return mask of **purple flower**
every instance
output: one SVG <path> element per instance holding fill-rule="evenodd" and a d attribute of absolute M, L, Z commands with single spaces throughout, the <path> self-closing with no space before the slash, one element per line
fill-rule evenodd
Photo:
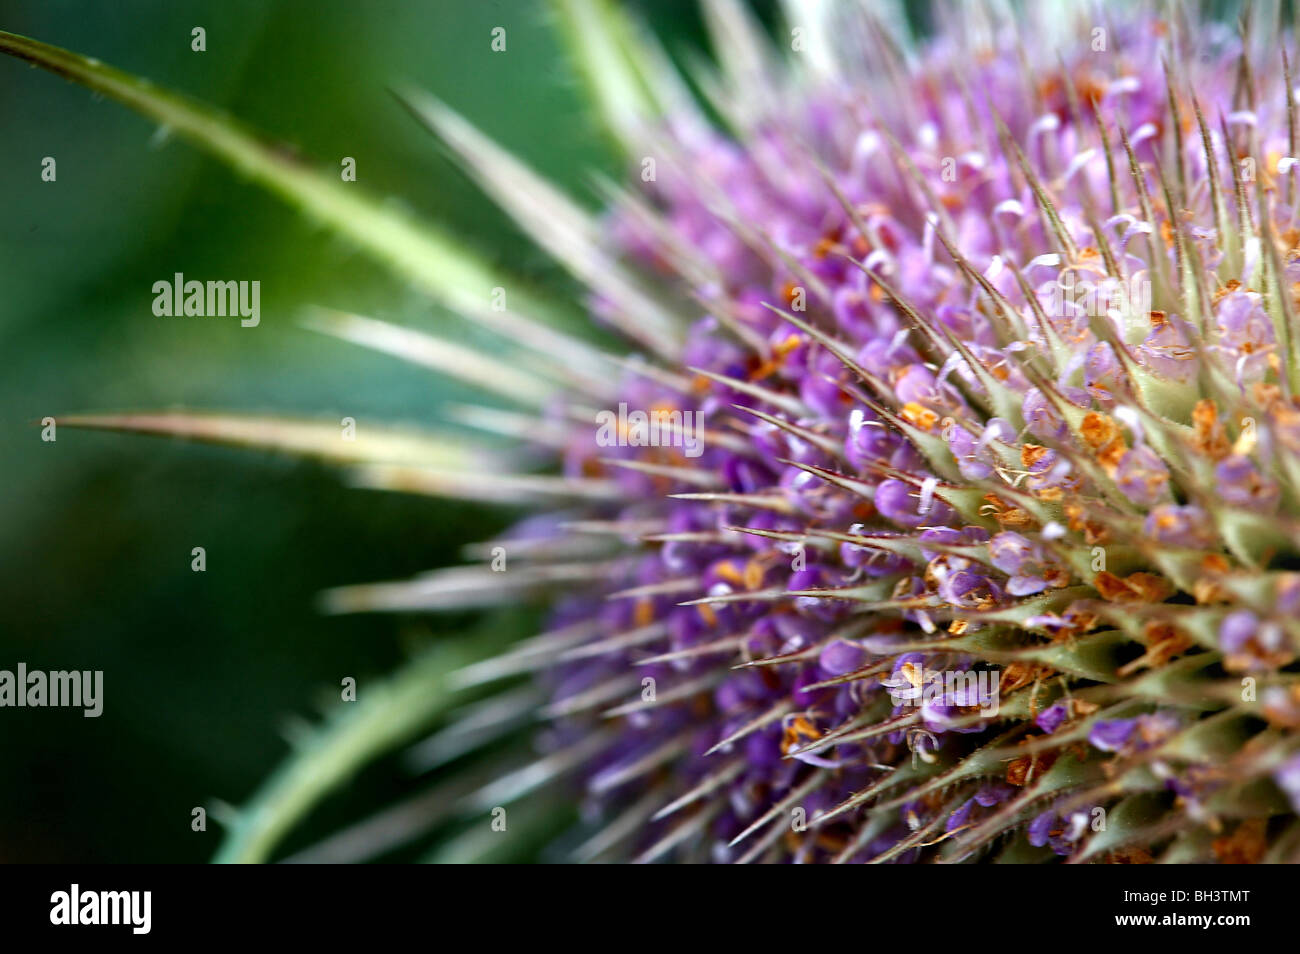
<path fill-rule="evenodd" d="M 1090 828 L 1091 813 L 1085 809 L 1075 809 L 1067 816 L 1061 816 L 1055 806 L 1042 812 L 1031 821 L 1027 829 L 1027 838 L 1030 844 L 1036 847 L 1048 846 L 1058 856 L 1068 856 L 1073 852 Z"/>
<path fill-rule="evenodd" d="M 1219 626 L 1219 643 L 1225 654 L 1234 655 L 1244 652 L 1259 630 L 1260 622 L 1258 617 L 1254 612 L 1247 610 L 1240 610 L 1227 615 Z"/>
<path fill-rule="evenodd" d="M 1232 671 L 1250 671 L 1271 669 L 1290 661 L 1293 655 L 1288 637 L 1280 625 L 1272 621 L 1263 621 L 1251 610 L 1239 610 L 1228 614 L 1222 621 L 1219 630 L 1219 644 L 1225 656 L 1225 666 Z"/>
<path fill-rule="evenodd" d="M 1069 718 L 1069 704 L 1064 701 L 1058 701 L 1044 710 L 1036 718 L 1034 723 L 1047 734 L 1053 734 Z"/>
<path fill-rule="evenodd" d="M 951 510 L 932 495 L 927 502 L 923 490 L 916 490 L 905 482 L 892 478 L 882 480 L 876 489 L 875 504 L 881 514 L 892 521 L 907 527 L 917 527 L 927 523 L 941 524 L 951 519 Z"/>
<path fill-rule="evenodd" d="M 1215 309 L 1216 326 L 1219 336 L 1217 347 L 1236 373 L 1236 380 L 1241 383 L 1257 380 L 1265 373 L 1268 355 L 1275 347 L 1275 337 L 1272 321 L 1262 306 L 1261 296 L 1254 292 L 1234 291 L 1221 299 Z"/>
<path fill-rule="evenodd" d="M 840 676 L 858 669 L 866 659 L 866 652 L 860 645 L 844 640 L 834 640 L 822 649 L 818 659 L 821 670 L 828 676 Z"/>
<path fill-rule="evenodd" d="M 1052 585 L 1051 579 L 1059 579 L 1059 567 L 1047 558 L 1041 546 L 1012 531 L 1005 531 L 992 537 L 989 544 L 991 559 L 995 567 L 1010 576 L 1006 590 L 1012 596 L 1025 596 L 1041 592 Z"/>
<path fill-rule="evenodd" d="M 1152 506 L 1168 496 L 1169 471 L 1166 465 L 1154 451 L 1144 445 L 1127 451 L 1120 460 L 1115 477 L 1116 483 L 1129 499 L 1142 506 Z"/>
<path fill-rule="evenodd" d="M 1295 812 L 1300 815 L 1300 753 L 1286 760 L 1273 774 L 1273 779 L 1286 796 Z"/>
<path fill-rule="evenodd" d="M 1092 746 L 1106 752 L 1114 752 L 1120 750 L 1132 737 L 1137 727 L 1137 719 L 1099 720 L 1091 729 L 1088 739 Z"/>
<path fill-rule="evenodd" d="M 1263 475 L 1251 459 L 1243 455 L 1233 454 L 1220 461 L 1215 467 L 1215 487 L 1225 501 L 1236 506 L 1264 513 L 1270 513 L 1277 508 L 1280 494 L 1277 482 Z"/>
<path fill-rule="evenodd" d="M 1161 745 L 1183 725 L 1180 718 L 1171 712 L 1160 711 L 1132 718 L 1100 721 L 1094 724 L 1089 735 L 1089 744 L 1102 751 L 1124 754 L 1147 750 Z"/>
<path fill-rule="evenodd" d="M 1037 388 L 1032 388 L 1025 392 L 1022 411 L 1031 433 L 1042 439 L 1059 440 L 1067 434 L 1068 426 L 1054 403 Z M 1082 389 L 1071 387 L 1061 388 L 1063 398 L 1079 407 L 1088 407 L 1091 403 L 1090 395 Z"/>
<path fill-rule="evenodd" d="M 988 609 L 1000 603 L 1003 597 L 1001 588 L 986 575 L 970 570 L 960 570 L 953 573 L 947 574 L 939 586 L 939 595 L 947 603 L 956 607 L 975 609 Z"/>
<path fill-rule="evenodd" d="M 1193 505 L 1182 506 L 1173 504 L 1166 504 L 1155 507 L 1144 521 L 1143 531 L 1152 538 L 1167 545 L 1202 549 L 1217 545 L 1217 535 L 1207 514 L 1200 507 Z"/>

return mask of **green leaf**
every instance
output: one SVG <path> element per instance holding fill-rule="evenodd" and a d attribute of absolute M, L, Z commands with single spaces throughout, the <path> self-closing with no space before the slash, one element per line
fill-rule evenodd
<path fill-rule="evenodd" d="M 437 846 L 421 860 L 427 864 L 472 864 L 515 863 L 532 860 L 549 839 L 577 820 L 574 804 L 552 794 L 532 798 L 507 810 L 499 807 L 484 813 L 455 837 Z"/>
<path fill-rule="evenodd" d="M 341 422 L 286 418 L 254 414 L 224 414 L 188 411 L 162 411 L 91 414 L 59 416 L 56 421 L 59 426 L 184 438 L 207 443 L 285 452 L 341 464 L 381 464 L 464 469 L 468 471 L 500 464 L 486 449 L 478 449 L 461 437 L 450 438 L 412 429 L 376 428 L 364 423 L 356 424 L 352 438 L 346 440 Z"/>
<path fill-rule="evenodd" d="M 0 52 L 17 57 L 122 103 L 198 146 L 354 242 L 362 250 L 430 294 L 441 303 L 511 336 L 523 325 L 533 324 L 507 312 L 496 312 L 490 307 L 494 288 L 509 287 L 512 307 L 550 323 L 562 321 L 567 310 L 520 287 L 522 283 L 501 273 L 466 249 L 463 240 L 416 221 L 413 217 L 367 194 L 362 188 L 303 162 L 284 146 L 269 141 L 213 108 L 93 59 L 38 41 L 0 30 Z"/>
<path fill-rule="evenodd" d="M 410 740 L 457 700 L 448 675 L 488 654 L 500 639 L 485 644 L 484 633 L 439 644 L 379 683 L 358 682 L 355 702 L 341 702 L 318 728 L 298 739 L 290 759 L 266 781 L 244 809 L 237 811 L 229 821 L 230 832 L 213 861 L 220 863 L 257 863 L 266 861 L 281 838 L 325 796 L 347 782 L 361 768 L 382 753 Z"/>
<path fill-rule="evenodd" d="M 559 33 L 590 102 L 624 155 L 635 156 L 634 150 L 645 141 L 645 122 L 659 116 L 661 111 L 654 97 L 649 60 L 653 51 L 622 11 L 606 0 L 553 0 L 552 4 L 559 26 Z"/>

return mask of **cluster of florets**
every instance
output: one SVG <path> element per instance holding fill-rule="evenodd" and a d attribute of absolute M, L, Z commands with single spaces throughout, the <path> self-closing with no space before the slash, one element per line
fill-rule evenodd
<path fill-rule="evenodd" d="M 569 599 L 558 622 L 597 624 L 552 673 L 559 739 L 601 733 L 587 776 L 596 814 L 627 805 L 647 858 L 675 849 L 709 859 L 908 860 L 936 850 L 963 859 L 987 849 L 1128 860 L 1168 846 L 1181 828 L 1106 828 L 1106 811 L 1132 797 L 1207 829 L 1227 855 L 1300 809 L 1300 693 L 1293 670 L 1300 577 L 1275 568 L 1295 546 L 1300 411 L 1291 390 L 1297 370 L 1286 324 L 1300 273 L 1288 93 L 1280 76 L 1240 78 L 1241 41 L 1214 27 L 1197 34 L 1206 56 L 1170 56 L 1169 25 L 1142 20 L 1116 30 L 1100 52 L 1084 30 L 1076 48 L 1029 62 L 1009 29 L 985 56 L 959 49 L 957 38 L 936 40 L 903 90 L 881 79 L 778 90 L 779 111 L 754 114 L 733 138 L 665 129 L 658 176 L 644 198 L 663 221 L 614 213 L 610 225 L 631 257 L 704 306 L 676 366 L 628 372 L 620 398 L 635 408 L 702 411 L 707 449 L 689 461 L 676 448 L 600 447 L 577 440 L 566 455 L 569 473 L 615 478 L 629 503 L 604 515 L 650 547 L 608 600 Z M 1241 820 L 1231 798 L 1253 783 L 1281 793 L 1269 815 Z M 931 673 L 968 675 L 969 681 L 928 692 Z M 1244 692 L 1237 674 L 1257 675 L 1259 691 Z"/>

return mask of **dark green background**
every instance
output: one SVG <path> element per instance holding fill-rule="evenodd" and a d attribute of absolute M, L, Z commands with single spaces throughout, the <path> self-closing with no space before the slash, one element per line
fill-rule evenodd
<path fill-rule="evenodd" d="M 41 443 L 35 420 L 75 411 L 183 407 L 284 411 L 366 421 L 427 422 L 441 398 L 464 396 L 425 372 L 300 328 L 302 306 L 319 303 L 422 326 L 450 324 L 418 295 L 263 192 L 182 142 L 155 143 L 155 127 L 121 107 L 16 61 L 0 63 L 0 643 L 0 668 L 104 669 L 105 712 L 96 720 L 69 709 L 0 709 L 0 861 L 200 861 L 215 851 L 221 828 L 190 832 L 190 809 L 214 798 L 241 803 L 287 752 L 277 727 L 293 715 L 316 717 L 313 704 L 349 674 L 364 682 L 389 670 L 418 642 L 469 618 L 322 617 L 312 602 L 319 589 L 346 582 L 396 578 L 457 561 L 460 547 L 504 525 L 507 516 L 484 509 L 349 489 L 328 469 L 275 456 L 139 437 L 62 430 L 56 443 Z M 341 156 L 356 157 L 360 183 L 445 223 L 519 274 L 564 288 L 565 279 L 459 174 L 387 92 L 387 84 L 408 81 L 431 90 L 544 173 L 581 192 L 591 171 L 621 172 L 589 118 L 541 3 L 525 2 L 53 2 L 0 2 L 0 27 L 76 50 L 216 104 L 336 169 Z M 170 321 L 153 317 L 151 285 L 176 271 L 200 278 L 258 279 L 262 282 L 261 327 L 243 330 L 235 321 Z M 333 800 L 314 821 L 321 829 L 405 789 L 399 770 L 379 770 Z M 671 47 L 697 42 L 700 26 L 691 4 L 643 4 Z M 509 31 L 505 56 L 488 49 L 493 26 Z M 189 570 L 193 546 L 207 548 L 207 573 Z M 43 156 L 57 159 L 57 183 L 39 180 Z M 190 51 L 192 27 L 207 29 L 207 52 Z"/>

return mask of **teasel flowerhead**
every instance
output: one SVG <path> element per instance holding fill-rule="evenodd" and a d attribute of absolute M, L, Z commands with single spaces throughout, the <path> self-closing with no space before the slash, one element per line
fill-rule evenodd
<path fill-rule="evenodd" d="M 487 192 L 590 291 L 584 305 L 606 343 L 560 329 L 557 308 L 498 275 L 451 241 L 217 128 L 199 106 L 134 91 L 119 75 L 7 35 L 1 46 L 133 103 L 306 207 L 505 343 L 495 355 L 358 316 L 319 313 L 315 327 L 478 384 L 502 402 L 464 418 L 519 443 L 482 452 L 458 437 L 375 438 L 342 448 L 305 425 L 217 416 L 80 418 L 73 422 L 286 447 L 343 459 L 368 487 L 538 506 L 469 568 L 331 592 L 332 611 L 432 611 L 526 599 L 547 606 L 547 629 L 485 659 L 473 638 L 414 661 L 372 706 L 329 720 L 234 821 L 225 858 L 263 857 L 287 825 L 372 753 L 439 726 L 417 749 L 450 780 L 436 810 L 383 816 L 347 834 L 373 852 L 459 816 L 468 827 L 517 811 L 551 837 L 537 805 L 577 798 L 577 828 L 557 840 L 572 858 L 733 862 L 1286 861 L 1300 860 L 1300 623 L 1299 207 L 1292 33 L 1249 18 L 1234 28 L 1180 8 L 936 7 L 933 36 L 911 39 L 895 5 L 791 4 L 774 43 L 736 2 L 705 4 L 718 62 L 682 80 L 645 32 L 603 3 L 567 0 L 556 7 L 598 108 L 627 156 L 628 181 L 602 185 L 606 209 L 589 213 L 424 93 L 398 94 Z M 532 753 L 486 780 L 456 773 L 473 747 L 526 736 Z"/>

